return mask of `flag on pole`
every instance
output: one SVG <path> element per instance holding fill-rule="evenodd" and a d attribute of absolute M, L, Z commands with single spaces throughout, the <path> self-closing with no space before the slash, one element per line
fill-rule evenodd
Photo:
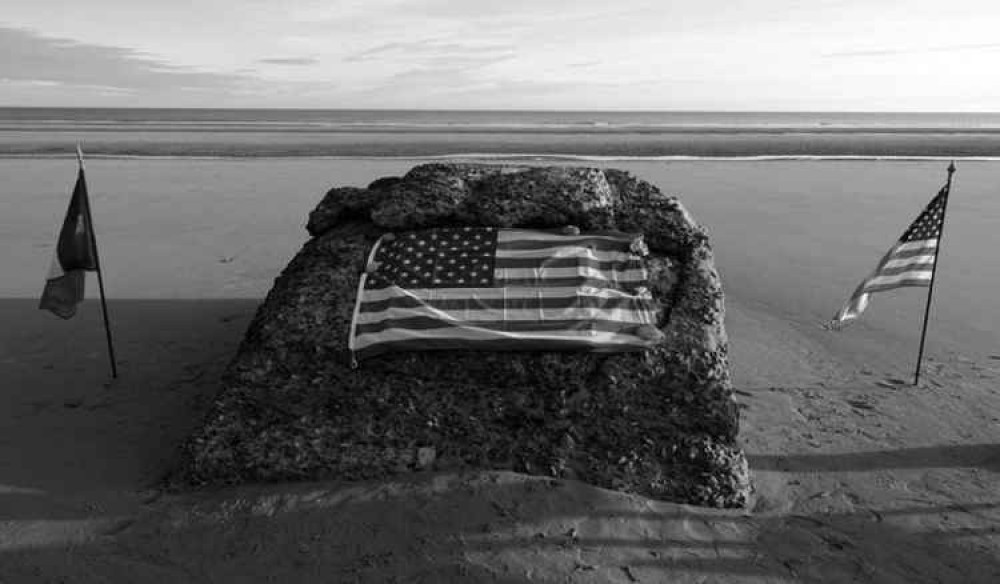
<path fill-rule="evenodd" d="M 69 206 L 61 229 L 44 290 L 41 297 L 39 308 L 49 310 L 65 320 L 75 315 L 77 304 L 83 300 L 85 283 L 85 271 L 93 271 L 98 269 L 97 258 L 90 216 L 87 189 L 82 165 L 79 170 Z"/>
<path fill-rule="evenodd" d="M 348 345 L 357 359 L 385 352 L 440 349 L 525 350 L 637 351 L 648 347 L 662 337 L 656 326 L 659 306 L 648 290 L 648 274 L 643 258 L 647 252 L 640 237 L 624 234 L 558 234 L 546 231 L 484 227 L 436 228 L 382 237 L 370 251 L 368 269 L 361 279 Z"/>
<path fill-rule="evenodd" d="M 847 302 L 829 324 L 834 328 L 839 328 L 856 318 L 865 310 L 869 302 L 871 294 L 903 287 L 929 287 L 932 280 L 937 254 L 938 244 L 944 220 L 944 214 L 949 192 L 950 182 L 943 187 L 922 212 L 884 256 L 870 276 L 861 282 Z"/>

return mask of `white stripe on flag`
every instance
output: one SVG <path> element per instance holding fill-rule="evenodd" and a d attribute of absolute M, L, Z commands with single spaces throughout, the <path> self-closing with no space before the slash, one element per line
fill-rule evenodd
<path fill-rule="evenodd" d="M 871 278 L 865 282 L 864 287 L 866 289 L 876 287 L 880 287 L 898 284 L 907 280 L 925 280 L 929 282 L 931 278 L 931 270 L 916 270 L 890 276 L 878 276 Z"/>
<path fill-rule="evenodd" d="M 601 235 L 581 234 L 575 235 L 557 234 L 540 231 L 534 231 L 514 229 L 500 229 L 498 232 L 498 244 L 515 241 L 549 241 L 554 242 L 557 246 L 561 242 L 565 242 L 568 238 L 573 239 L 578 238 L 605 241 L 612 243 L 628 244 L 632 241 L 633 237 L 628 235 Z"/>
<path fill-rule="evenodd" d="M 555 342 L 569 340 L 577 341 L 582 344 L 594 346 L 604 345 L 637 346 L 646 347 L 650 342 L 637 336 L 610 332 L 566 330 L 537 332 L 525 331 L 503 331 L 478 328 L 471 325 L 460 328 L 430 329 L 407 329 L 393 328 L 377 333 L 359 335 L 356 339 L 355 350 L 361 350 L 375 344 L 400 341 L 428 339 L 456 339 L 468 341 L 519 340 L 550 340 Z"/>
<path fill-rule="evenodd" d="M 648 278 L 645 270 L 634 269 L 618 271 L 606 271 L 587 266 L 569 267 L 546 267 L 544 265 L 537 268 L 495 268 L 494 275 L 498 286 L 503 284 L 503 280 L 535 279 L 540 280 L 558 278 L 568 278 L 579 277 L 603 280 L 613 282 L 623 282 L 628 283 L 643 282 Z"/>

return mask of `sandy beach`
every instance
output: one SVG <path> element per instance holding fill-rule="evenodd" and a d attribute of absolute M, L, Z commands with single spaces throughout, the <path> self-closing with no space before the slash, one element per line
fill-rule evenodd
<path fill-rule="evenodd" d="M 943 241 L 922 384 L 911 386 L 925 290 L 912 289 L 876 296 L 861 322 L 837 334 L 821 327 L 943 183 L 945 163 L 934 161 L 686 161 L 611 162 L 677 195 L 710 233 L 724 284 L 734 383 L 744 414 L 741 431 L 756 487 L 752 509 L 720 511 L 657 502 L 572 483 L 505 473 L 436 474 L 380 484 L 326 483 L 263 485 L 187 493 L 163 490 L 178 446 L 206 414 L 222 371 L 275 276 L 306 238 L 305 216 L 330 186 L 359 185 L 412 167 L 412 159 L 107 159 L 88 162 L 88 178 L 119 361 L 120 379 L 109 379 L 94 276 L 77 318 L 65 322 L 35 309 L 76 168 L 70 159 L 0 159 L 0 246 L 0 519 L 0 582 L 557 582 L 1000 582 L 1000 316 L 994 291 L 1000 287 L 1000 267 L 991 255 L 1000 208 L 994 193 L 1000 163 L 960 161 Z"/>

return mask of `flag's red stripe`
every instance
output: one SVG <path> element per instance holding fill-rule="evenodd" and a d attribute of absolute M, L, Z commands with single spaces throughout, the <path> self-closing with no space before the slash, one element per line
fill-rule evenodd
<path fill-rule="evenodd" d="M 419 298 L 401 291 L 400 295 L 377 301 L 366 301 L 361 304 L 361 313 L 380 312 L 392 307 L 403 308 L 414 308 L 426 306 L 444 310 L 508 309 L 515 310 L 594 308 L 611 310 L 616 309 L 639 311 L 647 311 L 654 310 L 657 304 L 654 300 L 634 297 L 567 296 L 554 298 L 518 297 L 513 294 L 508 298 L 477 298 L 473 289 L 468 289 L 474 292 L 467 298 L 450 299 Z"/>
<path fill-rule="evenodd" d="M 933 262 L 928 264 L 915 264 L 906 266 L 890 268 L 882 268 L 875 277 L 889 277 L 909 273 L 918 273 L 925 272 L 930 275 L 933 266 Z"/>
<path fill-rule="evenodd" d="M 913 278 L 911 279 L 902 279 L 892 283 L 884 284 L 866 285 L 864 288 L 864 293 L 871 293 L 884 291 L 904 287 L 928 287 L 930 282 L 930 278 Z"/>
<path fill-rule="evenodd" d="M 928 246 L 909 248 L 911 249 L 898 249 L 894 248 L 890 255 L 894 258 L 905 258 L 924 255 L 935 255 L 937 250 L 936 245 L 928 245 Z"/>

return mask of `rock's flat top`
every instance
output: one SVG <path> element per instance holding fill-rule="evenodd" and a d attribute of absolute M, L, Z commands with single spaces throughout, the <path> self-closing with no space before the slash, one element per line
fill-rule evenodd
<path fill-rule="evenodd" d="M 705 233 L 690 217 L 676 198 L 663 195 L 656 187 L 620 171 L 585 168 L 433 164 L 415 167 L 403 177 L 380 179 L 367 188 L 333 188 L 310 215 L 307 227 L 313 237 L 289 264 L 262 305 L 226 375 L 225 386 L 208 421 L 188 444 L 188 461 L 180 477 L 193 483 L 328 477 L 373 478 L 417 468 L 486 467 L 573 478 L 664 499 L 719 506 L 743 505 L 749 489 L 745 460 L 736 445 L 738 415 L 730 386 L 721 288 Z M 609 230 L 643 234 L 649 246 L 654 298 L 661 304 L 657 325 L 663 340 L 646 352 L 626 354 L 494 352 L 455 351 L 399 353 L 377 357 L 356 370 L 350 369 L 346 346 L 358 279 L 371 244 L 384 232 L 457 225 L 550 228 L 572 225 L 584 231 Z"/>

